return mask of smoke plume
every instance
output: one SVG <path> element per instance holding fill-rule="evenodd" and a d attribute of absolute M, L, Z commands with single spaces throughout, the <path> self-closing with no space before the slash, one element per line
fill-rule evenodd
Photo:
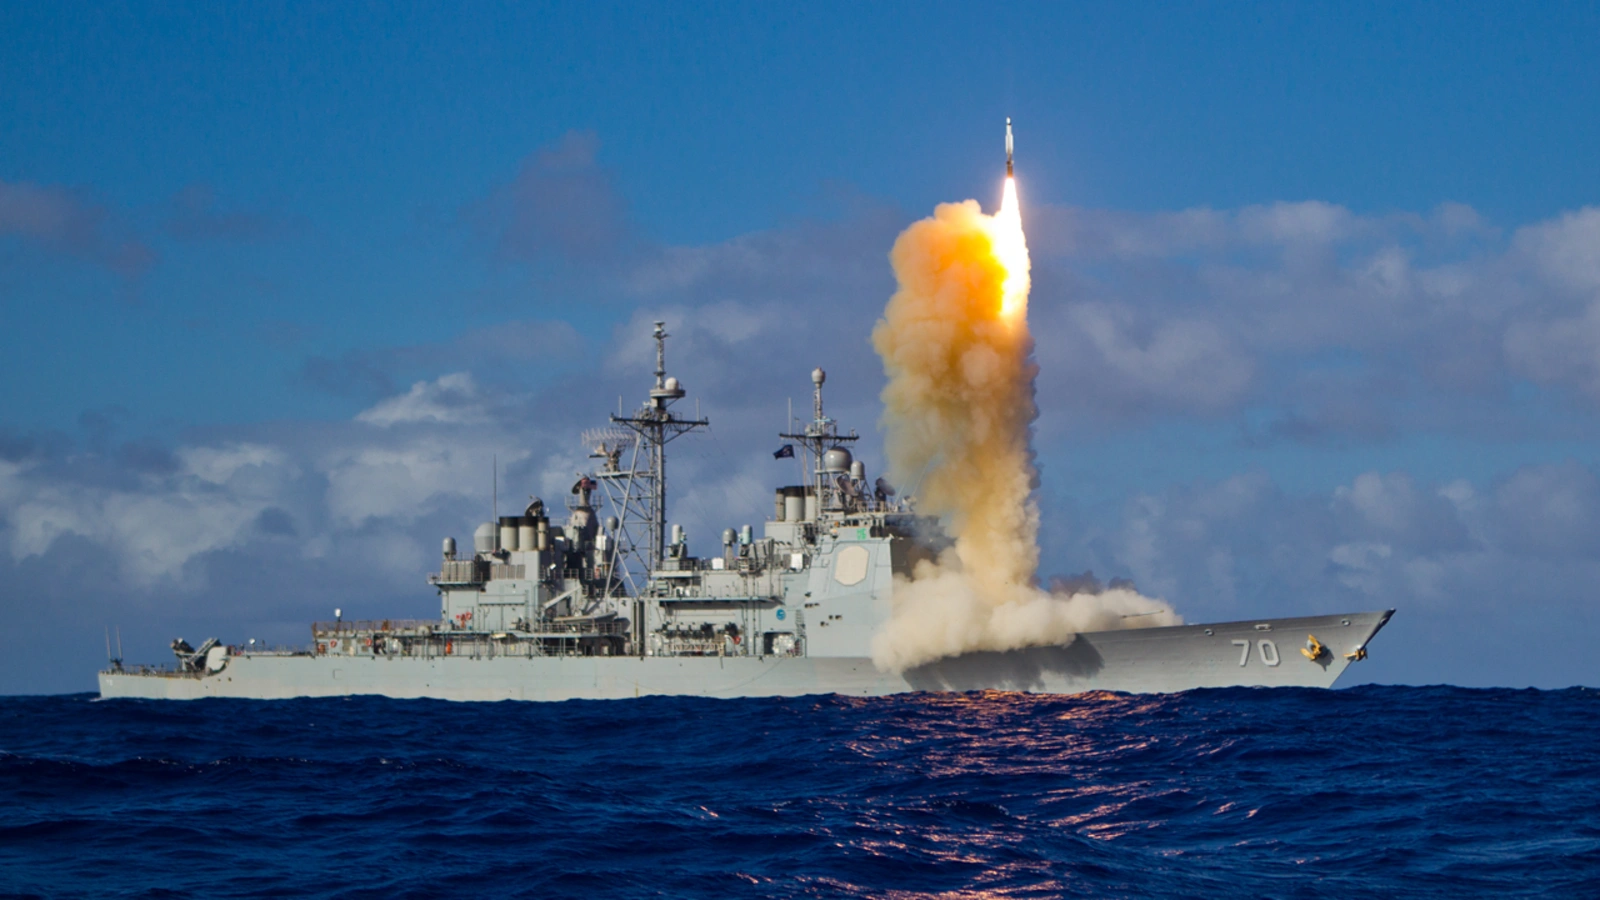
<path fill-rule="evenodd" d="M 1030 442 L 1036 369 L 1027 319 L 1029 260 L 1012 178 L 1007 178 L 1001 211 L 988 217 L 974 200 L 937 206 L 933 217 L 912 224 L 897 240 L 890 255 L 899 286 L 872 335 L 889 380 L 883 392 L 885 443 L 892 480 L 915 491 L 920 513 L 941 517 L 954 544 L 937 559 L 919 562 L 909 580 L 897 579 L 890 619 L 873 641 L 873 661 L 884 670 L 899 670 L 965 652 L 1068 643 L 1077 632 L 1182 623 L 1169 606 L 1128 589 L 1053 593 L 1037 585 L 1039 512 L 1032 495 L 1037 482 Z"/>

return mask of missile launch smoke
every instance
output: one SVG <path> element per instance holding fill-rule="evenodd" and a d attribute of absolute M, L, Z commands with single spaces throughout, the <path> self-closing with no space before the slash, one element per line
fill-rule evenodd
<path fill-rule="evenodd" d="M 872 336 L 889 380 L 883 392 L 885 443 L 892 480 L 915 491 L 920 512 L 940 517 L 954 544 L 937 559 L 918 562 L 910 579 L 897 582 L 890 619 L 871 645 L 877 666 L 895 671 L 965 652 L 1065 644 L 1078 632 L 1182 623 L 1169 605 L 1123 588 L 1097 593 L 1053 594 L 1037 585 L 1039 513 L 1033 495 L 1037 478 L 1030 442 L 1036 368 L 1027 321 L 1030 264 L 1013 178 L 1006 178 L 1002 207 L 995 216 L 984 215 L 976 201 L 938 205 L 932 217 L 915 223 L 899 236 L 890 255 L 898 286 Z"/>

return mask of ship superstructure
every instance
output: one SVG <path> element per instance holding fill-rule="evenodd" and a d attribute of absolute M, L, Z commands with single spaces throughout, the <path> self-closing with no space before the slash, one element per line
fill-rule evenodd
<path fill-rule="evenodd" d="M 521 514 L 478 525 L 469 551 L 445 537 L 438 571 L 428 577 L 441 601 L 437 620 L 331 620 L 312 624 L 313 643 L 305 649 L 268 651 L 209 640 L 198 649 L 175 640 L 176 666 L 129 668 L 117 662 L 99 675 L 102 696 L 178 698 L 229 696 L 265 698 L 362 694 L 471 700 L 605 698 L 660 694 L 760 696 L 839 692 L 866 696 L 916 690 L 1165 691 L 1240 684 L 1330 686 L 1348 664 L 1365 657 L 1367 644 L 1391 611 L 1080 634 L 1066 646 L 962 655 L 903 672 L 882 672 L 870 661 L 870 642 L 887 616 L 896 577 L 909 578 L 918 560 L 936 556 L 947 543 L 937 521 L 921 516 L 882 479 L 872 480 L 849 448 L 857 439 L 824 413 L 824 371 L 814 370 L 812 418 L 783 432 L 783 455 L 797 455 L 805 483 L 775 489 L 772 515 L 758 537 L 750 525 L 726 528 L 712 553 L 694 556 L 681 526 L 668 527 L 667 444 L 710 423 L 674 411 L 687 392 L 665 369 L 665 324 L 657 322 L 654 382 L 641 407 L 584 436 L 596 468 L 576 477 L 559 513 L 533 497 Z"/>

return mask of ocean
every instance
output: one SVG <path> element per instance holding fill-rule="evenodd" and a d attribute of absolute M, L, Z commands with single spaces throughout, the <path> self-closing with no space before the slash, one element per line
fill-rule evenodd
<path fill-rule="evenodd" d="M 995 898 L 1026 897 L 1600 897 L 1600 691 L 1578 688 L 1556 691 L 1364 686 L 1345 690 L 1227 689 L 1158 696 L 981 694 L 728 700 L 665 698 L 599 702 L 465 704 L 361 698 L 278 701 L 99 701 L 88 695 L 0 698 L 0 895 L 11 897 L 640 898 L 778 897 Z"/>

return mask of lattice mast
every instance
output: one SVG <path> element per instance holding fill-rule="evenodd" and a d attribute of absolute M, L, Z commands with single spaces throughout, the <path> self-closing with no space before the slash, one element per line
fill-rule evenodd
<path fill-rule="evenodd" d="M 645 404 L 629 416 L 611 415 L 611 422 L 632 432 L 636 438 L 634 461 L 627 478 L 638 487 L 635 504 L 620 507 L 624 518 L 633 516 L 635 521 L 624 525 L 637 525 L 642 518 L 645 535 L 642 554 L 638 552 L 640 544 L 633 542 L 633 553 L 645 566 L 647 571 L 658 569 L 665 555 L 667 490 L 666 445 L 684 434 L 709 426 L 708 420 L 701 418 L 681 418 L 670 409 L 673 404 L 685 396 L 685 391 L 676 377 L 666 376 L 664 357 L 665 339 L 669 336 L 664 327 L 665 322 L 657 321 L 654 330 L 657 354 L 654 385 Z"/>
<path fill-rule="evenodd" d="M 610 578 L 605 590 L 605 595 L 614 596 L 620 591 L 634 597 L 640 592 L 649 562 L 640 550 L 648 542 L 641 539 L 641 533 L 650 517 L 650 505 L 654 494 L 650 455 L 644 451 L 644 443 L 637 434 L 624 428 L 610 427 L 593 429 L 584 433 L 583 438 L 592 458 L 602 460 L 599 470 L 594 473 L 609 506 L 617 516 L 616 523 L 606 523 L 613 539 L 607 562 Z"/>

